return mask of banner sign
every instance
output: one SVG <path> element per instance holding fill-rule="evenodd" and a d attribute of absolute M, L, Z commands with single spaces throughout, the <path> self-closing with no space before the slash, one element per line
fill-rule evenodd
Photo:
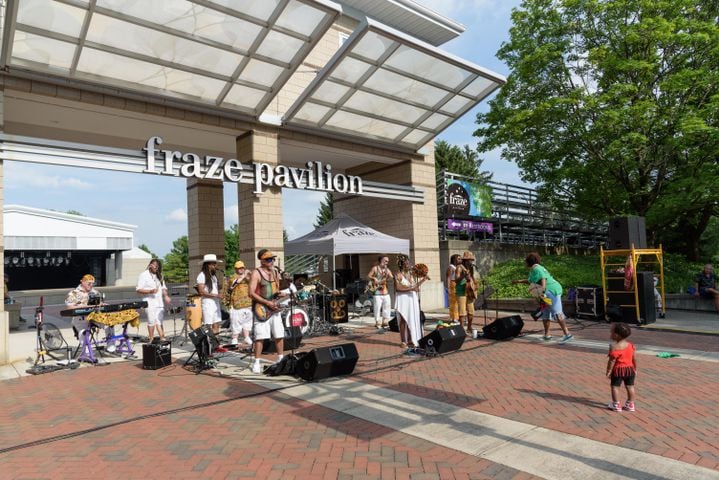
<path fill-rule="evenodd" d="M 486 233 L 493 234 L 493 224 L 489 222 L 478 222 L 469 220 L 465 220 L 447 219 L 447 229 L 455 231 L 478 232 L 482 232 Z"/>
<path fill-rule="evenodd" d="M 446 178 L 446 202 L 448 210 L 448 215 L 466 216 L 475 217 L 491 217 L 492 211 L 492 189 L 487 185 L 483 185 L 453 178 Z"/>

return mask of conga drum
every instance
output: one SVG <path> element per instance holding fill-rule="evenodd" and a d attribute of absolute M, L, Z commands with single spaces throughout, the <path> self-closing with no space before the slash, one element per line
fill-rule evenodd
<path fill-rule="evenodd" d="M 194 330 L 198 328 L 202 325 L 202 316 L 201 295 L 192 295 L 187 297 L 187 302 L 185 311 L 186 313 L 186 319 L 191 330 Z"/>

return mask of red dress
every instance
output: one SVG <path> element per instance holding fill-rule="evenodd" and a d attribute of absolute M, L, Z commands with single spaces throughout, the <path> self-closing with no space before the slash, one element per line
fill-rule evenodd
<path fill-rule="evenodd" d="M 616 377 L 626 377 L 636 373 L 636 372 L 633 362 L 633 358 L 635 350 L 635 346 L 631 342 L 627 342 L 626 348 L 619 350 L 610 350 L 609 357 L 615 361 L 611 374 Z"/>

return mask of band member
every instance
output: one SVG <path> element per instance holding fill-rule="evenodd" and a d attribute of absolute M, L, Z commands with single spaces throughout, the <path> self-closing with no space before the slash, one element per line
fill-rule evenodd
<path fill-rule="evenodd" d="M 161 340 L 165 341 L 165 334 L 163 325 L 164 315 L 164 305 L 170 305 L 171 300 L 168 294 L 167 288 L 162 275 L 162 266 L 159 259 L 152 259 L 148 265 L 147 269 L 139 275 L 136 287 L 136 293 L 143 295 L 143 301 L 146 301 L 148 305 L 145 311 L 148 323 L 148 337 L 151 342 L 154 338 L 155 327 L 156 328 Z"/>
<path fill-rule="evenodd" d="M 475 279 L 473 262 L 475 261 L 474 255 L 469 251 L 465 251 L 462 256 L 462 263 L 457 266 L 455 277 L 455 289 L 457 300 L 460 325 L 466 325 L 467 335 L 472 336 L 472 325 L 474 313 L 474 301 L 476 297 L 477 284 Z"/>
<path fill-rule="evenodd" d="M 102 295 L 94 288 L 95 282 L 95 276 L 87 274 L 81 278 L 80 283 L 77 287 L 69 292 L 65 300 L 65 304 L 71 308 L 77 308 L 90 305 L 91 296 L 94 304 L 96 298 L 99 304 Z M 85 331 L 91 328 L 90 322 L 86 320 L 84 316 L 76 316 L 72 318 L 71 323 L 77 334 L 78 339 L 80 343 L 80 347 L 84 347 L 85 337 Z M 114 327 L 106 325 L 105 330 L 106 339 L 111 339 L 114 335 Z M 106 348 L 108 352 L 112 353 L 117 349 L 113 341 L 108 341 Z"/>
<path fill-rule="evenodd" d="M 398 271 L 394 278 L 396 295 L 395 306 L 400 330 L 401 346 L 408 354 L 414 352 L 407 347 L 419 347 L 419 340 L 422 336 L 422 329 L 420 319 L 420 314 L 419 301 L 417 293 L 421 285 L 427 278 L 423 278 L 415 282 L 411 272 L 411 263 L 406 255 L 399 255 L 398 260 Z"/>
<path fill-rule="evenodd" d="M 232 336 L 232 344 L 237 346 L 238 342 L 239 333 L 242 332 L 244 338 L 244 342 L 248 345 L 252 345 L 252 340 L 250 339 L 249 332 L 252 325 L 252 299 L 249 294 L 250 276 L 243 261 L 238 261 L 234 263 L 235 274 L 231 277 L 227 277 L 224 290 L 224 305 L 229 308 Z"/>
<path fill-rule="evenodd" d="M 256 256 L 260 262 L 260 266 L 254 270 L 251 276 L 249 290 L 253 302 L 254 320 L 254 336 L 255 340 L 254 349 L 255 359 L 252 368 L 252 373 L 261 373 L 260 358 L 264 339 L 274 338 L 278 356 L 277 361 L 283 360 L 283 352 L 284 326 L 282 321 L 280 307 L 277 300 L 286 294 L 280 293 L 280 285 L 281 275 L 275 266 L 276 256 L 269 249 L 261 249 Z M 262 312 L 261 316 L 257 312 Z"/>
<path fill-rule="evenodd" d="M 379 256 L 377 264 L 372 267 L 367 277 L 369 281 L 368 287 L 373 293 L 374 316 L 376 328 L 383 332 L 388 327 L 388 323 L 391 315 L 391 300 L 387 283 L 390 280 L 394 278 L 392 273 L 388 267 L 389 259 L 387 256 Z"/>
<path fill-rule="evenodd" d="M 197 289 L 201 297 L 201 301 L 203 321 L 204 325 L 210 325 L 214 334 L 219 334 L 222 320 L 221 313 L 220 301 L 223 297 L 220 293 L 218 279 L 216 275 L 218 260 L 215 254 L 207 254 L 203 256 L 202 270 L 198 275 L 196 280 L 197 284 Z M 218 346 L 214 351 L 218 353 L 227 352 L 225 348 Z"/>
<path fill-rule="evenodd" d="M 450 258 L 450 262 L 446 272 L 446 276 L 445 280 L 447 286 L 446 290 L 448 295 L 449 311 L 449 322 L 459 322 L 459 317 L 456 290 L 456 273 L 457 267 L 461 262 L 461 255 L 457 254 L 453 254 Z"/>

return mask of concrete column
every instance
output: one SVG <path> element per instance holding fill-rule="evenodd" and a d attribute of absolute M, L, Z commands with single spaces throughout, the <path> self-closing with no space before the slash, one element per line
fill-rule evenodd
<path fill-rule="evenodd" d="M 187 180 L 188 226 L 188 252 L 189 264 L 188 268 L 190 292 L 194 293 L 193 286 L 200 271 L 202 258 L 206 254 L 216 254 L 218 259 L 224 260 L 224 210 L 223 187 L 222 181 L 191 178 Z M 221 263 L 220 268 L 225 268 Z"/>
<path fill-rule="evenodd" d="M 280 265 L 284 266 L 283 224 L 281 188 L 274 188 L 266 189 L 260 194 L 255 194 L 253 185 L 238 184 L 239 248 L 240 259 L 242 259 L 248 268 L 258 265 L 256 254 L 259 249 L 266 248 L 272 250 L 278 257 Z M 237 138 L 237 157 L 243 165 L 248 165 L 253 162 L 258 162 L 276 165 L 279 161 L 279 143 L 277 128 L 259 127 Z"/>
<path fill-rule="evenodd" d="M 335 195 L 334 214 L 344 213 L 369 226 L 389 235 L 410 240 L 410 257 L 414 263 L 425 263 L 428 267 L 431 280 L 424 284 L 421 295 L 422 309 L 429 310 L 444 307 L 443 275 L 440 270 L 435 177 L 434 164 L 434 150 L 433 145 L 428 145 L 429 153 L 393 165 L 367 164 L 347 171 L 348 174 L 361 176 L 364 180 L 368 180 L 412 186 L 424 190 L 424 203 L 420 204 L 404 201 Z M 367 273 L 377 257 L 367 255 L 360 258 L 360 270 Z M 394 256 L 390 265 L 395 272 Z"/>
<path fill-rule="evenodd" d="M 0 366 L 9 363 L 9 314 L 5 311 L 4 302 L 0 304 Z M 2 159 L 0 159 L 0 273 L 4 277 L 4 228 L 2 211 L 4 211 L 4 176 L 3 171 L 4 167 Z M 0 132 L 4 132 L 4 89 L 0 88 Z"/>

